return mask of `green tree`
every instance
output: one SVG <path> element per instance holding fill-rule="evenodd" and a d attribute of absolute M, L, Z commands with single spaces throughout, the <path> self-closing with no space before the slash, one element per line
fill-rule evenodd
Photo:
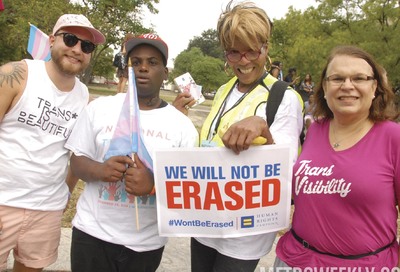
<path fill-rule="evenodd" d="M 223 84 L 228 81 L 228 77 L 223 71 L 224 62 L 218 58 L 214 58 L 209 56 L 205 56 L 193 65 L 191 74 L 195 79 L 197 84 L 203 86 L 202 93 L 212 91 L 217 89 Z"/>
<path fill-rule="evenodd" d="M 59 15 L 68 12 L 74 12 L 74 6 L 65 0 L 55 0 L 49 5 L 48 1 L 38 0 L 25 1 L 23 0 L 4 0 L 5 10 L 1 13 L 0 20 L 0 27 L 1 31 L 0 40 L 0 63 L 4 63 L 30 57 L 26 50 L 28 39 L 30 25 L 27 23 L 31 23 L 35 25 L 45 33 L 50 34 L 55 22 L 58 19 Z"/>
<path fill-rule="evenodd" d="M 202 92 L 206 92 L 217 89 L 217 88 L 228 80 L 223 68 L 225 63 L 221 59 L 208 56 L 204 55 L 200 49 L 196 47 L 192 47 L 190 50 L 186 50 L 179 54 L 176 58 L 174 64 L 174 68 L 169 77 L 169 81 L 172 82 L 174 78 L 175 78 L 187 72 L 190 73 L 197 84 L 203 86 Z"/>
<path fill-rule="evenodd" d="M 142 25 L 143 12 L 146 7 L 151 13 L 158 13 L 158 10 L 154 8 L 154 3 L 159 3 L 159 0 L 82 0 L 78 1 L 60 0 L 46 1 L 42 0 L 4 0 L 4 4 L 6 8 L 1 14 L 0 19 L 0 28 L 2 32 L 0 36 L 0 63 L 5 63 L 9 61 L 30 57 L 26 50 L 29 32 L 29 22 L 35 25 L 45 33 L 51 33 L 56 20 L 63 14 L 68 13 L 80 13 L 86 16 L 92 23 L 97 28 L 106 36 L 106 43 L 97 47 L 92 54 L 92 60 L 89 66 L 81 77 L 83 82 L 88 83 L 92 75 L 93 71 L 103 72 L 108 73 L 113 70 L 109 49 L 117 48 L 121 43 L 124 36 L 127 32 L 138 34 L 152 31 Z M 96 63 L 101 63 L 106 66 L 106 62 L 110 63 L 108 69 L 95 69 Z"/>
<path fill-rule="evenodd" d="M 189 50 L 194 47 L 200 48 L 200 49 L 203 53 L 203 54 L 211 57 L 218 58 L 224 61 L 224 55 L 223 51 L 220 46 L 219 43 L 217 35 L 217 31 L 213 29 L 209 29 L 205 31 L 203 31 L 201 36 L 196 36 L 192 39 L 190 41 L 187 50 Z"/>
<path fill-rule="evenodd" d="M 313 81 L 317 81 L 323 65 L 325 58 L 329 51 L 334 46 L 330 37 L 330 26 L 324 25 L 317 11 L 313 6 L 303 12 L 290 8 L 284 19 L 276 20 L 275 19 L 270 46 L 270 55 L 272 60 L 279 60 L 283 62 L 283 72 L 286 76 L 290 67 L 296 67 L 299 75 L 304 78 L 305 74 L 309 73 L 313 76 Z"/>
<path fill-rule="evenodd" d="M 274 60 L 278 59 L 284 62 L 284 73 L 290 67 L 296 67 L 302 76 L 309 72 L 313 75 L 314 80 L 318 81 L 328 53 L 334 46 L 342 44 L 352 44 L 360 46 L 372 54 L 387 70 L 390 79 L 396 86 L 400 81 L 400 51 L 398 45 L 400 41 L 399 24 L 400 12 L 399 1 L 389 0 L 319 0 L 317 8 L 311 7 L 302 12 L 290 8 L 284 18 L 275 21 L 270 46 L 270 55 Z"/>
<path fill-rule="evenodd" d="M 102 56 L 98 60 L 95 66 L 94 65 L 93 75 L 99 75 L 103 76 L 108 79 L 113 79 L 116 69 L 112 64 L 110 68 L 110 63 L 112 63 L 114 56 L 114 52 L 111 48 L 107 48 L 104 52 Z"/>
<path fill-rule="evenodd" d="M 196 79 L 192 73 L 192 66 L 198 61 L 202 61 L 200 60 L 204 59 L 204 55 L 200 49 L 196 47 L 194 47 L 189 50 L 185 50 L 178 55 L 175 59 L 174 64 L 174 68 L 170 74 L 169 77 L 171 83 L 173 79 L 187 72 L 191 73 L 196 83 L 200 85 L 196 80 Z"/>
<path fill-rule="evenodd" d="M 153 3 L 159 3 L 159 0 L 80 0 L 77 7 L 81 13 L 88 17 L 91 21 L 106 37 L 106 42 L 102 46 L 98 46 L 92 56 L 93 60 L 82 76 L 83 82 L 88 83 L 91 77 L 94 67 L 101 57 L 105 55 L 104 51 L 109 48 L 118 48 L 120 45 L 126 33 L 132 33 L 137 34 L 146 33 L 153 30 L 146 28 L 142 25 L 144 8 L 146 8 L 153 13 L 158 13 L 158 10 L 154 7 Z M 112 67 L 112 61 L 110 61 L 110 70 Z"/>
<path fill-rule="evenodd" d="M 316 0 L 318 6 L 308 8 L 304 11 L 297 10 L 290 6 L 284 18 L 274 21 L 271 39 L 268 46 L 270 56 L 272 61 L 279 60 L 284 64 L 284 75 L 290 67 L 296 67 L 299 75 L 303 78 L 308 72 L 312 75 L 315 82 L 319 81 L 321 72 L 327 57 L 332 48 L 338 45 L 349 44 L 357 45 L 371 53 L 384 67 L 387 71 L 390 82 L 396 87 L 400 88 L 400 31 L 399 27 L 400 17 L 400 0 Z M 189 71 L 200 86 L 205 84 L 201 81 L 206 81 L 207 68 L 203 70 L 194 76 L 194 67 L 198 67 L 196 62 L 201 63 L 200 67 L 204 67 L 202 53 L 207 56 L 220 58 L 214 53 L 218 44 L 216 30 L 210 29 L 202 33 L 202 37 L 195 37 L 189 42 L 188 49 L 179 54 L 175 61 L 175 69 L 173 76 Z M 200 51 L 191 51 L 195 48 L 200 48 Z M 216 73 L 209 68 L 210 73 Z"/>

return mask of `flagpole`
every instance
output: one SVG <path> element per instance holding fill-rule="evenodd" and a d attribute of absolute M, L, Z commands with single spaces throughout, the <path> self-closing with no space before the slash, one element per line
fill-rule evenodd
<path fill-rule="evenodd" d="M 135 206 L 136 222 L 136 226 L 137 230 L 140 230 L 139 219 L 138 209 L 138 205 L 137 196 L 135 196 L 135 201 L 134 199 L 135 203 L 134 201 Z M 136 153 L 132 153 L 132 159 L 134 159 L 134 154 Z"/>
<path fill-rule="evenodd" d="M 131 127 L 134 121 L 133 119 L 135 114 L 135 109 L 134 104 L 136 98 L 136 103 L 138 103 L 137 100 L 137 96 L 134 91 L 134 87 L 133 85 L 135 81 L 134 78 L 134 74 L 131 61 L 129 57 L 128 60 L 128 79 L 129 77 L 128 84 L 128 93 L 130 100 L 129 98 L 130 119 L 130 123 Z M 135 196 L 134 202 L 135 206 L 136 220 L 136 226 L 137 230 L 140 230 L 138 206 L 137 196 Z M 136 148 L 133 148 L 131 155 L 133 162 L 134 160 L 134 156 L 137 152 Z M 131 137 L 131 146 L 133 147 L 134 145 L 132 139 L 132 135 Z M 139 107 L 139 105 L 136 106 Z"/>

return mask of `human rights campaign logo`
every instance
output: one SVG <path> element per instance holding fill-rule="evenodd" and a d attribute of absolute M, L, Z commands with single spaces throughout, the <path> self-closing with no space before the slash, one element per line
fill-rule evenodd
<path fill-rule="evenodd" d="M 241 217 L 241 228 L 253 228 L 254 226 L 254 216 L 243 216 L 245 217 Z"/>

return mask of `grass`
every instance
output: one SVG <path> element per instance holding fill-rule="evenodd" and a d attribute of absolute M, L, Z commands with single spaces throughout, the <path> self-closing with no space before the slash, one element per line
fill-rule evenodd
<path fill-rule="evenodd" d="M 76 204 L 80 195 L 84 188 L 84 182 L 80 180 L 79 180 L 72 194 L 66 210 L 65 211 L 63 215 L 62 222 L 62 227 L 65 228 L 71 228 L 72 226 L 71 222 L 76 212 Z"/>

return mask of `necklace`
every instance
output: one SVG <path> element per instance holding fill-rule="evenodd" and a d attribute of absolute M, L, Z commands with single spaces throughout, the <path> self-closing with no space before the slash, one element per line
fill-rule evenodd
<path fill-rule="evenodd" d="M 340 147 L 340 143 L 345 140 L 358 133 L 365 127 L 363 126 L 362 126 L 358 129 L 351 133 L 345 137 L 339 140 L 337 140 L 336 133 L 334 126 L 332 124 L 332 128 L 333 136 L 335 141 L 332 145 L 333 148 L 335 149 L 339 147 Z"/>

